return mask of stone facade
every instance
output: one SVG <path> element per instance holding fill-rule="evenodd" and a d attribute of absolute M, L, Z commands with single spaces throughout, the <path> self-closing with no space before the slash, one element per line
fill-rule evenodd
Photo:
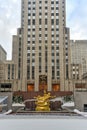
<path fill-rule="evenodd" d="M 75 92 L 74 96 L 75 94 L 75 108 L 81 111 L 86 111 L 87 113 L 87 91 L 78 91 L 76 92 Z M 85 108 L 85 106 L 86 106 L 86 107 Z"/>
<path fill-rule="evenodd" d="M 18 82 L 17 77 L 16 69 L 17 69 L 16 63 L 15 65 L 13 61 L 6 61 L 4 62 L 0 62 L 0 91 L 13 91 L 16 87 L 16 85 L 17 87 L 16 82 Z"/>
<path fill-rule="evenodd" d="M 12 108 L 12 99 L 13 93 L 9 92 L 7 92 L 1 93 L 0 91 L 0 96 L 8 96 L 7 105 L 7 110 L 13 109 Z"/>
<path fill-rule="evenodd" d="M 79 67 L 78 72 L 76 70 L 75 76 L 77 72 L 79 75 L 79 79 L 81 79 L 82 75 L 87 72 L 87 40 L 77 40 L 75 41 L 71 40 L 70 43 L 71 57 L 71 63 L 73 66 L 74 67 Z"/>
<path fill-rule="evenodd" d="M 20 90 L 25 91 L 39 91 L 43 89 L 45 89 L 49 91 L 63 91 L 72 90 L 72 88 L 68 89 L 67 85 L 68 83 L 68 79 L 70 79 L 70 54 L 69 56 L 70 48 L 70 36 L 69 28 L 66 27 L 66 15 L 65 4 L 66 4 L 65 0 L 60 0 L 52 1 L 46 0 L 37 1 L 39 0 L 34 1 L 30 0 L 22 0 L 21 3 L 21 27 L 18 31 L 17 35 L 13 37 L 13 53 L 12 60 L 14 60 L 17 65 L 18 77 L 18 83 L 20 84 Z M 46 76 L 47 78 L 47 82 L 43 81 L 44 82 L 40 84 L 40 76 Z M 16 88 L 17 91 L 19 88 Z"/>

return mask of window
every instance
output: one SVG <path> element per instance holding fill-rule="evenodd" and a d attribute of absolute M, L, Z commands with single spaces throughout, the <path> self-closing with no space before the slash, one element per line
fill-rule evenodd
<path fill-rule="evenodd" d="M 45 24 L 47 24 L 47 19 L 45 19 Z"/>
<path fill-rule="evenodd" d="M 39 46 L 39 50 L 41 50 L 41 46 Z"/>
<path fill-rule="evenodd" d="M 35 7 L 33 7 L 33 10 L 35 10 Z"/>
<path fill-rule="evenodd" d="M 42 2 L 43 1 L 39 1 L 40 5 Z"/>
<path fill-rule="evenodd" d="M 27 56 L 30 56 L 30 53 L 27 53 Z"/>
<path fill-rule="evenodd" d="M 56 7 L 56 11 L 57 10 L 60 8 Z"/>
<path fill-rule="evenodd" d="M 56 47 L 56 50 L 59 50 L 59 47 Z"/>
<path fill-rule="evenodd" d="M 27 36 L 30 37 L 30 35 Z"/>
<path fill-rule="evenodd" d="M 51 10 L 54 10 L 54 7 L 51 7 Z"/>
<path fill-rule="evenodd" d="M 52 31 L 54 31 L 53 27 L 51 30 Z"/>
<path fill-rule="evenodd" d="M 56 19 L 56 25 L 59 25 L 59 19 Z"/>
<path fill-rule="evenodd" d="M 51 35 L 51 37 L 54 37 L 54 35 Z"/>
<path fill-rule="evenodd" d="M 52 50 L 54 50 L 54 46 L 52 46 Z"/>
<path fill-rule="evenodd" d="M 27 47 L 27 50 L 30 50 L 30 47 Z"/>
<path fill-rule="evenodd" d="M 33 28 L 32 31 L 35 31 L 35 28 Z"/>
<path fill-rule="evenodd" d="M 32 41 L 32 43 L 35 43 L 35 41 Z"/>
<path fill-rule="evenodd" d="M 10 79 L 10 64 L 8 64 L 8 79 Z"/>
<path fill-rule="evenodd" d="M 56 5 L 57 4 L 60 2 L 56 1 Z"/>
<path fill-rule="evenodd" d="M 32 35 L 33 39 L 35 36 L 36 35 Z"/>
<path fill-rule="evenodd" d="M 35 62 L 35 59 L 32 59 L 32 62 Z"/>
<path fill-rule="evenodd" d="M 54 4 L 54 1 L 51 1 L 51 4 Z"/>
<path fill-rule="evenodd" d="M 42 7 L 39 7 L 39 9 L 42 9 Z"/>
<path fill-rule="evenodd" d="M 59 13 L 56 13 L 56 16 L 59 16 Z"/>
<path fill-rule="evenodd" d="M 47 31 L 47 28 L 45 28 L 45 31 Z"/>
<path fill-rule="evenodd" d="M 59 43 L 59 41 L 56 41 L 56 43 Z"/>
<path fill-rule="evenodd" d="M 52 53 L 52 56 L 54 56 L 54 53 Z"/>
<path fill-rule="evenodd" d="M 59 34 L 57 34 L 56 37 L 59 37 Z"/>
<path fill-rule="evenodd" d="M 60 73 L 61 72 L 57 71 L 57 76 L 60 76 Z"/>
<path fill-rule="evenodd" d="M 39 15 L 42 15 L 42 13 L 39 13 Z"/>
<path fill-rule="evenodd" d="M 28 20 L 28 25 L 32 24 L 31 23 L 31 20 L 29 18 Z"/>
<path fill-rule="evenodd" d="M 30 41 L 28 41 L 28 44 L 30 44 Z"/>
<path fill-rule="evenodd" d="M 31 29 L 28 29 L 28 31 L 31 31 Z"/>
<path fill-rule="evenodd" d="M 53 26 L 54 22 L 54 19 L 51 19 L 51 23 Z"/>
<path fill-rule="evenodd" d="M 35 4 L 35 2 L 32 3 Z"/>
<path fill-rule="evenodd" d="M 39 19 L 39 23 L 41 26 L 42 21 L 43 20 Z"/>
<path fill-rule="evenodd" d="M 52 59 L 53 64 L 54 63 L 54 59 Z"/>
<path fill-rule="evenodd" d="M 39 56 L 41 56 L 41 53 L 39 53 Z"/>
<path fill-rule="evenodd" d="M 41 43 L 41 40 L 39 40 L 39 43 Z"/>
<path fill-rule="evenodd" d="M 35 16 L 35 13 L 31 14 L 34 16 Z"/>
<path fill-rule="evenodd" d="M 54 41 L 51 42 L 54 43 Z"/>
<path fill-rule="evenodd" d="M 41 66 L 39 66 L 39 72 L 41 72 Z"/>
<path fill-rule="evenodd" d="M 56 31 L 59 31 L 58 27 L 57 29 L 56 27 Z"/>
<path fill-rule="evenodd" d="M 56 62 L 59 63 L 59 59 L 57 59 Z"/>
<path fill-rule="evenodd" d="M 68 56 L 68 53 L 66 53 L 66 56 Z"/>
<path fill-rule="evenodd" d="M 31 16 L 30 12 L 29 14 L 28 12 L 28 16 Z"/>
<path fill-rule="evenodd" d="M 39 31 L 41 31 L 41 28 L 39 28 Z"/>
<path fill-rule="evenodd" d="M 35 25 L 35 19 L 33 19 L 32 24 Z"/>
<path fill-rule="evenodd" d="M 30 6 L 28 9 L 29 10 L 31 10 Z"/>
<path fill-rule="evenodd" d="M 54 16 L 54 13 L 51 13 L 51 16 Z"/>
<path fill-rule="evenodd" d="M 30 66 L 27 66 L 27 79 L 30 79 Z"/>
<path fill-rule="evenodd" d="M 29 4 L 31 4 L 30 0 L 28 3 Z"/>
<path fill-rule="evenodd" d="M 45 34 L 45 37 L 47 37 L 47 34 Z"/>
<path fill-rule="evenodd" d="M 47 40 L 45 40 L 45 43 L 47 43 Z"/>
<path fill-rule="evenodd" d="M 49 1 L 45 1 L 46 5 L 48 2 Z"/>
<path fill-rule="evenodd" d="M 61 68 L 58 66 L 60 65 L 56 66 L 56 70 L 57 69 Z"/>
<path fill-rule="evenodd" d="M 14 64 L 12 64 L 12 79 L 14 79 Z"/>
<path fill-rule="evenodd" d="M 47 66 L 45 66 L 45 72 L 47 72 Z"/>
<path fill-rule="evenodd" d="M 39 57 L 39 61 L 41 64 L 41 57 Z"/>
<path fill-rule="evenodd" d="M 46 11 L 48 8 L 49 7 L 45 7 Z"/>
<path fill-rule="evenodd" d="M 39 34 L 39 37 L 41 37 L 41 34 Z"/>

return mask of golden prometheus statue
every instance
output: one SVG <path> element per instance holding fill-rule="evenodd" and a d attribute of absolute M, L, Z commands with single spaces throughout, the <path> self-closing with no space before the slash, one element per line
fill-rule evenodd
<path fill-rule="evenodd" d="M 55 97 L 53 96 L 51 96 L 50 93 L 46 93 L 46 91 L 44 91 L 44 95 L 43 96 L 37 95 L 39 96 L 35 97 L 36 99 L 36 103 L 35 101 L 36 106 L 35 110 L 38 111 L 50 111 L 50 99 Z"/>

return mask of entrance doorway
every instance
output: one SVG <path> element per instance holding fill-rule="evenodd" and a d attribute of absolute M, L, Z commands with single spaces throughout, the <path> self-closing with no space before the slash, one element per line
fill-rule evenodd
<path fill-rule="evenodd" d="M 28 84 L 27 87 L 27 91 L 29 92 L 34 91 L 34 84 Z"/>
<path fill-rule="evenodd" d="M 84 104 L 84 112 L 87 112 L 87 104 Z"/>
<path fill-rule="evenodd" d="M 58 84 L 53 84 L 52 86 L 52 90 L 55 91 L 60 91 L 60 85 Z"/>

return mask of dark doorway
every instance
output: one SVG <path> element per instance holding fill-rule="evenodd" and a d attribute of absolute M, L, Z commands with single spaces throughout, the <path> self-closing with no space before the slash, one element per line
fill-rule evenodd
<path fill-rule="evenodd" d="M 84 112 L 87 112 L 87 104 L 84 104 Z"/>

